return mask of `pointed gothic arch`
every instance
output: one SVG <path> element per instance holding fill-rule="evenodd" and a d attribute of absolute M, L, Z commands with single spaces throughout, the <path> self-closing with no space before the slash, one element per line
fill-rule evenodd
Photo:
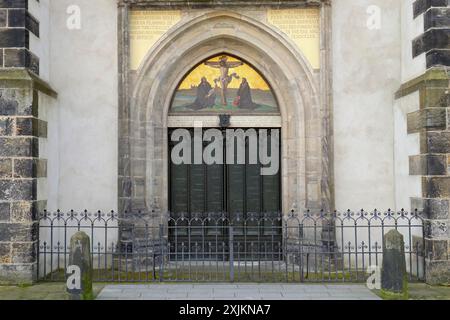
<path fill-rule="evenodd" d="M 120 209 L 149 211 L 155 206 L 165 211 L 168 206 L 167 192 L 168 188 L 167 174 L 168 166 L 167 134 L 168 116 L 172 95 L 183 78 L 194 66 L 211 56 L 225 52 L 240 57 L 254 66 L 270 83 L 278 101 L 282 122 L 282 195 L 284 212 L 288 212 L 293 206 L 315 208 L 323 207 L 330 190 L 323 190 L 324 167 L 329 161 L 324 144 L 325 129 L 324 131 L 320 97 L 320 74 L 314 72 L 309 64 L 293 43 L 280 33 L 266 25 L 243 15 L 227 11 L 214 11 L 187 21 L 182 20 L 154 45 L 143 61 L 130 88 L 130 98 L 124 109 L 124 113 L 130 117 L 127 121 L 128 135 L 119 142 L 121 167 L 119 188 L 128 187 L 121 195 Z"/>

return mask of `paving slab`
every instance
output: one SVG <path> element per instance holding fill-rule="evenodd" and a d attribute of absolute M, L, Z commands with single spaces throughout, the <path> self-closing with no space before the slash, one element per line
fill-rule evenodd
<path fill-rule="evenodd" d="M 319 284 L 315 285 L 293 284 L 227 284 L 222 283 L 218 284 L 175 284 L 123 285 L 106 285 L 96 299 L 103 300 L 141 299 L 148 300 L 377 300 L 381 299 L 363 285 L 328 285 Z"/>

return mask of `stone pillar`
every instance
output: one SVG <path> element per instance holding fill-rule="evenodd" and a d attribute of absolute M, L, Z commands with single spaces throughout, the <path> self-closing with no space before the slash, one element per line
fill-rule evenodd
<path fill-rule="evenodd" d="M 408 115 L 408 133 L 420 133 L 420 155 L 410 156 L 410 175 L 417 175 L 422 177 L 422 198 L 413 198 L 410 207 L 419 209 L 424 214 L 425 258 L 425 275 L 427 283 L 432 284 L 448 283 L 450 279 L 450 262 L 449 258 L 450 246 L 450 133 L 450 100 L 448 75 L 445 71 L 438 72 L 434 71 L 428 75 L 434 74 L 433 80 L 425 81 L 420 91 L 421 101 L 421 109 Z"/>
<path fill-rule="evenodd" d="M 387 297 L 395 297 L 407 299 L 408 297 L 408 287 L 405 256 L 404 237 L 398 230 L 391 230 L 384 236 L 383 249 L 383 256 L 382 267 L 381 284 L 382 294 Z"/>
<path fill-rule="evenodd" d="M 39 37 L 39 23 L 27 12 L 27 0 L 13 0 L 11 1 L 0 1 L 0 284 L 32 283 L 36 276 L 35 272 L 37 260 L 37 235 L 36 214 L 38 210 L 46 205 L 45 201 L 37 201 L 37 190 L 38 178 L 46 176 L 46 160 L 39 158 L 39 138 L 45 139 L 47 135 L 47 122 L 39 120 L 39 95 L 41 91 L 52 96 L 56 94 L 46 83 L 39 78 L 39 59 L 29 51 L 29 42 L 30 32 Z"/>
<path fill-rule="evenodd" d="M 68 281 L 68 291 L 71 295 L 72 300 L 93 300 L 93 288 L 92 283 L 93 277 L 93 273 L 90 249 L 90 238 L 85 232 L 77 232 L 71 237 L 70 244 L 69 269 L 76 268 L 71 276 L 75 277 L 72 283 L 70 275 Z M 69 274 L 71 274 L 72 270 L 69 270 Z"/>
<path fill-rule="evenodd" d="M 422 34 L 412 40 L 411 46 L 413 59 L 425 55 L 426 65 L 426 71 L 420 76 L 402 85 L 401 89 L 397 93 L 397 98 L 419 91 L 419 110 L 407 114 L 407 126 L 408 134 L 420 134 L 420 154 L 409 157 L 409 174 L 422 177 L 422 198 L 411 198 L 411 208 L 420 210 L 424 216 L 424 238 L 425 277 L 428 284 L 450 283 L 450 231 L 449 227 L 450 221 L 450 89 L 449 85 L 450 49 L 449 43 L 450 19 L 450 9 L 448 5 L 448 0 L 416 0 L 413 5 L 414 19 L 418 19 L 423 16 L 424 25 Z"/>

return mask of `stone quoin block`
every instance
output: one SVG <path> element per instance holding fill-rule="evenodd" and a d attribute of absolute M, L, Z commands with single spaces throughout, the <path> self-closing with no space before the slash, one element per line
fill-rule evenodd
<path fill-rule="evenodd" d="M 424 220 L 424 229 L 425 237 L 429 239 L 450 239 L 450 220 L 433 220 L 428 219 Z"/>
<path fill-rule="evenodd" d="M 426 54 L 426 64 L 427 68 L 430 68 L 434 66 L 450 66 L 450 50 L 432 50 Z"/>
<path fill-rule="evenodd" d="M 428 259 L 425 259 L 425 271 L 426 275 L 425 276 L 427 284 L 434 285 L 444 284 L 449 282 L 450 276 L 450 260 L 446 260 L 436 261 Z"/>
<path fill-rule="evenodd" d="M 36 220 L 38 213 L 38 201 L 19 201 L 11 203 L 10 215 L 10 219 L 12 223 L 31 223 Z"/>
<path fill-rule="evenodd" d="M 16 135 L 21 136 L 30 136 L 35 135 L 36 132 L 33 132 L 33 128 L 37 125 L 33 123 L 38 121 L 34 118 L 16 118 Z"/>
<path fill-rule="evenodd" d="M 11 255 L 11 244 L 9 243 L 0 243 L 0 264 L 8 264 L 12 262 Z"/>
<path fill-rule="evenodd" d="M 438 84 L 438 86 L 424 86 L 419 89 L 420 99 L 420 109 L 442 107 L 441 102 L 442 98 L 445 96 L 448 89 L 448 85 L 447 81 L 443 81 L 443 82 Z"/>
<path fill-rule="evenodd" d="M 450 131 L 442 131 L 438 132 L 420 132 L 420 145 L 421 153 L 425 154 L 426 153 L 450 153 Z"/>
<path fill-rule="evenodd" d="M 448 260 L 448 240 L 445 240 L 425 239 L 425 252 L 427 252 L 427 254 L 426 258 L 430 260 Z"/>
<path fill-rule="evenodd" d="M 27 49 L 23 48 L 16 48 L 12 49 L 4 48 L 4 67 L 7 68 L 13 67 L 11 68 L 25 67 L 37 74 L 39 74 L 39 58 Z"/>
<path fill-rule="evenodd" d="M 431 28 L 442 28 L 449 27 L 450 25 L 450 7 L 434 7 L 432 8 L 431 8 L 425 13 L 424 18 L 424 26 L 425 26 L 424 30 L 426 31 Z"/>
<path fill-rule="evenodd" d="M 422 212 L 424 216 L 428 219 L 450 219 L 450 199 L 437 199 L 429 198 L 431 199 L 421 198 L 411 198 L 411 208 L 417 208 L 419 212 Z"/>
<path fill-rule="evenodd" d="M 21 136 L 32 136 L 46 138 L 48 129 L 47 122 L 33 117 L 25 117 L 27 118 L 18 117 L 16 120 L 16 135 Z"/>
<path fill-rule="evenodd" d="M 12 99 L 8 99 L 1 96 L 0 97 L 0 115 L 14 115 L 17 113 L 19 104 L 18 105 L 18 101 Z"/>
<path fill-rule="evenodd" d="M 11 136 L 13 133 L 14 118 L 8 117 L 6 118 L 0 118 L 0 136 Z"/>
<path fill-rule="evenodd" d="M 6 27 L 7 25 L 7 10 L 3 9 L 0 9 L 0 28 Z"/>
<path fill-rule="evenodd" d="M 446 29 L 432 29 L 427 31 L 423 34 L 413 40 L 413 57 L 416 57 L 421 54 L 429 51 L 433 49 L 450 49 L 450 28 Z"/>
<path fill-rule="evenodd" d="M 14 159 L 14 177 L 17 178 L 31 178 L 35 177 L 36 168 L 35 159 Z"/>
<path fill-rule="evenodd" d="M 31 284 L 35 281 L 36 273 L 36 262 L 31 264 L 0 264 L 0 284 L 10 285 L 25 284 Z"/>
<path fill-rule="evenodd" d="M 41 178 L 47 176 L 47 160 L 43 159 L 14 159 L 14 178 Z"/>
<path fill-rule="evenodd" d="M 0 0 L 0 8 L 28 8 L 28 0 Z"/>
<path fill-rule="evenodd" d="M 432 7 L 445 7 L 449 4 L 448 0 L 416 0 L 413 4 L 413 12 L 414 18 L 425 12 Z"/>
<path fill-rule="evenodd" d="M 4 158 L 0 158 L 0 179 L 8 178 L 12 178 L 12 159 Z"/>
<path fill-rule="evenodd" d="M 425 198 L 450 198 L 450 176 L 445 177 L 422 177 L 422 187 L 423 193 Z"/>
<path fill-rule="evenodd" d="M 417 156 L 409 156 L 409 165 L 410 175 L 447 175 L 447 155 L 419 155 Z"/>
<path fill-rule="evenodd" d="M 446 130 L 446 108 L 427 108 L 423 109 L 407 114 L 407 129 L 408 134 L 414 133 L 418 132 L 423 129 L 428 130 L 435 130 L 439 129 Z"/>
<path fill-rule="evenodd" d="M 8 10 L 8 27 L 18 28 L 20 27 L 25 28 L 26 13 L 26 9 L 12 9 Z"/>
<path fill-rule="evenodd" d="M 37 240 L 37 224 L 33 223 L 27 223 L 29 224 L 21 223 L 10 223 L 0 222 L 0 242 L 33 242 Z"/>
<path fill-rule="evenodd" d="M 0 201 L 23 200 L 32 200 L 36 199 L 36 189 L 37 183 L 36 179 L 21 179 L 19 180 L 0 180 Z"/>
<path fill-rule="evenodd" d="M 450 130 L 450 108 L 447 108 L 447 130 Z M 449 106 L 450 104 L 450 95 L 449 97 Z"/>
<path fill-rule="evenodd" d="M 37 157 L 39 153 L 39 143 L 37 138 L 31 137 L 17 138 L 19 137 L 4 138 L 6 137 L 0 137 L 0 157 Z"/>
<path fill-rule="evenodd" d="M 27 242 L 23 243 L 12 243 L 11 257 L 12 263 L 32 263 L 36 260 L 37 250 L 37 242 Z"/>
<path fill-rule="evenodd" d="M 24 29 L 1 29 L 0 32 L 0 47 L 7 48 L 29 48 L 29 32 Z"/>
<path fill-rule="evenodd" d="M 26 29 L 33 33 L 36 37 L 39 37 L 40 35 L 40 25 L 39 21 L 32 16 L 31 16 L 29 12 L 27 12 L 25 18 L 25 25 Z"/>
<path fill-rule="evenodd" d="M 4 222 L 9 221 L 10 217 L 10 203 L 8 202 L 0 202 L 0 222 Z"/>
<path fill-rule="evenodd" d="M 37 105 L 29 89 L 0 89 L 0 116 L 5 115 L 28 116 L 37 116 Z"/>

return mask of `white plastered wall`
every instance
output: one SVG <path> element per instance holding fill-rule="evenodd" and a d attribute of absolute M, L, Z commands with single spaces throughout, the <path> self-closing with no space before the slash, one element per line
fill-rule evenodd
<path fill-rule="evenodd" d="M 332 2 L 333 12 L 333 77 L 335 182 L 336 209 L 341 210 L 349 209 L 356 210 L 362 209 L 371 210 L 375 209 L 384 210 L 394 207 L 394 155 L 393 151 L 394 121 L 393 110 L 394 94 L 400 86 L 401 27 L 400 22 L 400 1 L 382 0 L 361 0 L 357 1 L 337 0 Z M 371 29 L 366 25 L 371 16 L 370 9 L 379 8 L 380 18 L 380 29 Z"/>

